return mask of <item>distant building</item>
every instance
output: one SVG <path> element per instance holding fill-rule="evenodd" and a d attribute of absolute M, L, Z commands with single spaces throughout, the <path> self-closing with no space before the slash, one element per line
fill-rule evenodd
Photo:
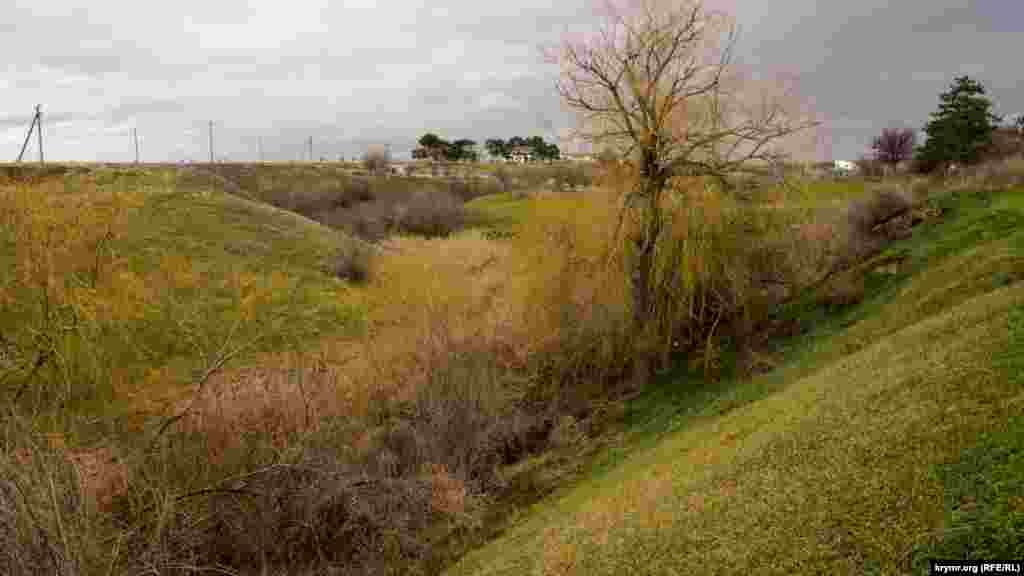
<path fill-rule="evenodd" d="M 851 175 L 859 171 L 859 167 L 855 162 L 842 160 L 835 160 L 833 163 L 833 171 L 836 175 L 843 176 Z"/>
<path fill-rule="evenodd" d="M 535 160 L 531 149 L 526 146 L 517 146 L 512 148 L 508 158 L 512 162 L 523 164 Z"/>

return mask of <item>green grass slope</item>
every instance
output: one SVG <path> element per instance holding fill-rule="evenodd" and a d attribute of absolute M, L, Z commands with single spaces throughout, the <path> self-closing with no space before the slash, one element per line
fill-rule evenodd
<path fill-rule="evenodd" d="M 1020 497 L 1024 476 L 1024 254 L 1024 189 L 989 195 L 958 193 L 932 200 L 946 215 L 861 268 L 870 292 L 864 302 L 839 313 L 825 314 L 810 296 L 777 314 L 799 319 L 811 330 L 776 347 L 786 362 L 773 372 L 748 382 L 727 382 L 692 393 L 685 379 L 656 386 L 629 409 L 634 432 L 573 488 L 537 505 L 500 538 L 464 557 L 448 574 L 791 574 L 832 573 L 885 574 L 926 573 L 927 558 L 1020 558 L 1024 552 L 1024 501 Z"/>
<path fill-rule="evenodd" d="M 0 371 L 5 385 L 27 375 L 43 382 L 20 396 L 38 412 L 49 403 L 55 410 L 51 428 L 60 433 L 76 428 L 75 422 L 89 422 L 134 409 L 130 397 L 165 392 L 193 381 L 225 346 L 246 346 L 244 355 L 298 348 L 324 337 L 358 332 L 364 316 L 349 287 L 330 273 L 337 258 L 351 248 L 352 240 L 337 231 L 290 212 L 245 199 L 186 177 L 174 168 L 129 168 L 83 167 L 29 184 L 7 184 L 0 207 L 0 216 L 11 222 L 0 233 L 0 333 L 24 361 Z M 33 357 L 55 359 L 32 372 Z M 65 389 L 68 397 L 50 398 L 48 390 Z"/>

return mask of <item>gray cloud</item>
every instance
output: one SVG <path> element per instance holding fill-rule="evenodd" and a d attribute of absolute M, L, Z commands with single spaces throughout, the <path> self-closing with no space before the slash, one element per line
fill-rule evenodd
<path fill-rule="evenodd" d="M 1017 64 L 1013 46 L 1024 30 L 1024 4 L 999 0 L 932 0 L 922 3 L 895 3 L 884 0 L 864 0 L 854 2 L 815 2 L 811 0 L 791 0 L 785 4 L 777 3 L 744 22 L 744 58 L 767 67 L 780 64 L 801 74 L 801 92 L 813 97 L 816 106 L 829 120 L 835 157 L 854 158 L 866 152 L 872 137 L 888 126 L 922 127 L 937 106 L 939 93 L 948 88 L 957 75 L 969 74 L 984 82 L 998 109 L 1024 109 L 1024 73 Z M 753 8 L 758 0 L 740 0 L 742 21 L 743 8 Z M 771 25 L 783 21 L 788 22 L 784 28 Z"/>
<path fill-rule="evenodd" d="M 267 159 L 300 159 L 306 138 L 313 136 L 315 156 L 358 155 L 371 143 L 388 143 L 401 155 L 428 129 L 451 139 L 540 134 L 552 138 L 573 124 L 554 91 L 553 68 L 541 60 L 538 46 L 557 42 L 564 30 L 586 30 L 595 12 L 589 0 L 437 3 L 424 0 L 313 0 L 283 3 L 275 0 L 181 0 L 171 3 L 106 3 L 60 0 L 44 3 L 10 0 L 0 27 L 0 51 L 5 54 L 6 72 L 0 79 L 5 108 L 0 111 L 0 147 L 17 148 L 34 104 L 44 104 L 49 158 L 125 160 L 135 153 L 125 133 L 137 126 L 144 160 L 173 160 L 208 157 L 208 121 L 214 120 L 216 155 L 239 159 L 257 159 L 261 139 Z M 845 159 L 862 155 L 873 135 L 888 125 L 921 126 L 954 76 L 966 73 L 982 79 L 1003 114 L 1024 111 L 1024 78 L 1015 56 L 1024 27 L 1024 3 L 1002 0 L 904 2 L 825 0 L 716 0 L 733 8 L 743 29 L 738 53 L 744 62 L 762 68 L 800 73 L 800 90 L 828 120 L 826 153 Z"/>
<path fill-rule="evenodd" d="M 23 132 L 27 131 L 33 120 L 34 111 L 27 114 L 6 116 L 0 117 L 0 131 L 16 129 Z M 44 122 L 47 124 L 66 124 L 73 121 L 77 118 L 74 114 L 65 112 L 60 112 L 53 114 L 44 113 Z"/>

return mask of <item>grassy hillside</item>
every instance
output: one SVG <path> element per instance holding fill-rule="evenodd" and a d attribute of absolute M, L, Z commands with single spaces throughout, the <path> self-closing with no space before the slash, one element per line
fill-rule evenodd
<path fill-rule="evenodd" d="M 696 386 L 683 375 L 668 377 L 627 408 L 630 431 L 573 487 L 537 505 L 499 539 L 465 557 L 449 575 L 498 574 L 855 573 L 886 574 L 926 572 L 926 557 L 1019 558 L 1024 554 L 1024 502 L 1019 498 L 1024 477 L 1021 441 L 1024 428 L 1024 188 L 993 194 L 950 193 L 929 202 L 944 213 L 941 221 L 918 228 L 913 238 L 895 245 L 854 272 L 866 296 L 860 304 L 826 311 L 818 294 L 810 294 L 776 313 L 776 318 L 801 323 L 806 332 L 770 347 L 779 368 L 752 381 Z"/>
<path fill-rule="evenodd" d="M 352 242 L 335 231 L 290 212 L 249 201 L 182 177 L 174 168 L 125 169 L 76 167 L 65 173 L 1 185 L 3 230 L 0 236 L 0 266 L 6 271 L 0 284 L 0 329 L 10 361 L 3 366 L 6 380 L 37 381 L 20 392 L 20 401 L 30 402 L 36 415 L 53 419 L 47 427 L 54 433 L 68 434 L 99 417 L 137 413 L 140 406 L 127 400 L 142 391 L 151 399 L 194 382 L 223 346 L 240 347 L 238 357 L 303 346 L 324 336 L 360 331 L 363 313 L 345 285 L 330 273 Z"/>
<path fill-rule="evenodd" d="M 699 178 L 676 181 L 666 207 L 673 226 L 664 246 L 665 306 L 660 316 L 679 338 L 645 345 L 689 361 L 690 373 L 668 373 L 630 401 L 629 362 L 639 347 L 629 330 L 631 303 L 625 257 L 613 238 L 630 170 L 610 171 L 593 188 L 556 191 L 549 186 L 465 201 L 454 183 L 391 179 L 364 181 L 317 167 L 228 166 L 222 175 L 192 167 L 80 166 L 0 171 L 0 457 L 0 573 L 57 573 L 258 573 L 435 574 L 514 523 L 505 538 L 468 556 L 456 572 L 491 566 L 510 572 L 622 571 L 625 562 L 672 567 L 700 549 L 730 573 L 766 557 L 770 566 L 842 567 L 838 558 L 891 559 L 890 543 L 916 545 L 910 556 L 943 546 L 1004 546 L 1017 501 L 1002 496 L 1019 478 L 1016 452 L 993 422 L 1016 413 L 1013 347 L 1018 306 L 1020 194 L 936 196 L 930 213 L 947 212 L 942 223 L 918 226 L 912 239 L 863 262 L 882 206 L 909 202 L 868 182 L 796 182 L 784 188 L 760 187 L 737 199 Z M 818 288 L 794 300 L 763 288 L 768 280 Z M 943 502 L 974 502 L 949 520 L 957 538 L 942 540 Z M 718 318 L 741 306 L 751 329 L 717 330 Z M 819 285 L 814 281 L 838 260 L 861 264 Z M 373 220 L 382 225 L 379 238 L 353 224 Z M 780 368 L 753 381 L 738 377 L 774 365 Z M 920 486 L 904 503 L 895 486 Z M 378 245 L 351 239 L 348 224 Z M 823 475 L 844 489 L 822 490 Z M 803 556 L 781 554 L 799 544 Z M 964 521 L 986 529 L 960 530 Z"/>
<path fill-rule="evenodd" d="M 473 526 L 491 491 L 502 485 L 498 465 L 544 445 L 545 414 L 531 414 L 512 402 L 523 381 L 507 377 L 526 347 L 520 293 L 510 290 L 511 250 L 473 230 L 458 235 L 463 200 L 455 183 L 424 186 L 413 180 L 362 181 L 308 166 L 226 176 L 200 167 L 15 166 L 0 173 L 0 427 L 0 574 L 32 574 L 41 566 L 55 573 L 179 573 L 197 571 L 259 573 L 289 568 L 371 574 L 420 572 L 442 555 L 434 550 L 450 531 Z M 398 234 L 374 248 L 324 224 L 335 224 L 320 209 L 345 218 L 378 203 L 388 218 L 385 233 Z"/>

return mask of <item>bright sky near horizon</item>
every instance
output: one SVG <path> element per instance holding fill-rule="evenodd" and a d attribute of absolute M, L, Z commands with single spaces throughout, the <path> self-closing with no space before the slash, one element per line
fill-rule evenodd
<path fill-rule="evenodd" d="M 427 2 L 423 0 L 348 0 L 131 2 L 52 0 L 7 0 L 0 26 L 0 48 L 7 67 L 0 81 L 0 161 L 16 158 L 36 103 L 44 107 L 46 157 L 56 160 L 128 161 L 135 157 L 130 132 L 137 127 L 143 161 L 201 160 L 208 157 L 207 123 L 213 120 L 216 156 L 236 160 L 258 160 L 260 140 L 267 160 L 302 159 L 307 138 L 313 137 L 314 155 L 333 159 L 361 154 L 370 143 L 388 143 L 400 158 L 426 130 L 450 139 L 541 135 L 552 142 L 572 124 L 555 91 L 556 68 L 543 60 L 538 47 L 557 43 L 566 30 L 584 32 L 595 23 L 593 2 L 583 0 L 495 2 Z M 892 2 L 888 0 L 718 0 L 727 4 L 740 24 L 739 58 L 755 67 L 799 74 L 800 91 L 826 120 L 820 159 L 854 159 L 866 152 L 871 138 L 887 126 L 920 127 L 937 105 L 939 95 L 957 75 L 970 74 L 986 86 L 999 114 L 1024 113 L 1024 69 L 1018 60 L 1024 49 L 1024 2 L 1017 0 L 939 0 Z"/>

